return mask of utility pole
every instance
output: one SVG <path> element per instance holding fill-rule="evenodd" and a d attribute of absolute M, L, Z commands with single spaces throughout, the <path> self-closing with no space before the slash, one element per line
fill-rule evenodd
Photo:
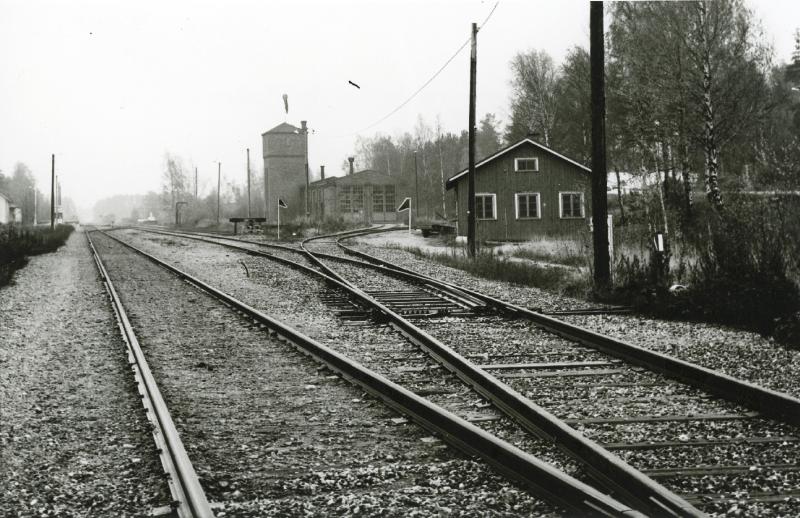
<path fill-rule="evenodd" d="M 468 251 L 469 257 L 474 258 L 476 254 L 475 183 L 475 140 L 476 124 L 475 120 L 476 102 L 476 78 L 477 56 L 477 24 L 472 22 L 471 54 L 470 62 L 469 126 L 468 177 L 467 230 Z"/>
<path fill-rule="evenodd" d="M 414 154 L 414 160 L 415 170 L 414 168 L 415 176 L 415 186 L 414 213 L 415 221 L 419 214 L 419 198 L 418 179 L 417 156 L 417 152 L 415 149 Z M 409 207 L 409 211 L 411 210 Z"/>
<path fill-rule="evenodd" d="M 250 167 L 250 163 L 249 148 L 247 148 L 247 190 L 248 196 L 247 213 L 247 217 L 251 219 L 251 188 Z"/>
<path fill-rule="evenodd" d="M 603 2 L 594 1 L 590 3 L 590 60 L 591 82 L 592 126 L 592 215 L 594 266 L 594 279 L 595 289 L 602 291 L 609 287 L 611 282 L 607 214 L 607 180 L 606 157 L 605 120 L 604 48 Z"/>
<path fill-rule="evenodd" d="M 218 178 L 217 201 L 217 225 L 219 228 L 220 220 L 220 200 L 221 178 L 221 162 L 218 162 Z"/>
<path fill-rule="evenodd" d="M 195 168 L 195 200 L 197 200 L 198 196 L 198 171 L 196 166 Z"/>
<path fill-rule="evenodd" d="M 305 213 L 307 219 L 310 215 L 309 207 L 310 185 L 310 174 L 308 160 L 308 132 L 307 121 L 301 121 L 301 130 L 303 137 L 303 150 L 305 161 L 304 167 L 305 167 L 306 182 L 305 197 Z"/>
<path fill-rule="evenodd" d="M 54 164 L 55 162 L 54 153 L 51 156 L 51 210 L 50 225 L 52 231 L 55 225 L 55 168 Z"/>
<path fill-rule="evenodd" d="M 264 233 L 266 233 L 266 227 L 269 222 L 269 177 L 267 173 L 267 165 L 265 162 L 264 167 L 264 226 L 265 228 Z"/>

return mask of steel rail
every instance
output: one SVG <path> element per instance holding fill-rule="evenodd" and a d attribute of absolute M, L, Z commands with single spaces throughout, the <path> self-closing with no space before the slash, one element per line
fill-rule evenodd
<path fill-rule="evenodd" d="M 109 296 L 128 352 L 129 359 L 148 418 L 153 425 L 153 434 L 164 469 L 168 476 L 168 482 L 173 500 L 172 505 L 180 518 L 209 518 L 214 516 L 202 487 L 154 378 L 119 297 L 102 260 L 93 243 L 88 230 L 86 236 L 94 260 Z"/>
<path fill-rule="evenodd" d="M 598 483 L 608 490 L 619 494 L 622 501 L 633 507 L 654 515 L 691 516 L 705 516 L 701 512 L 654 480 L 648 477 L 580 433 L 542 407 L 535 404 L 492 375 L 476 366 L 447 346 L 344 279 L 316 257 L 303 246 L 308 242 L 333 236 L 318 236 L 301 241 L 302 250 L 292 249 L 293 253 L 302 252 L 325 273 L 280 257 L 231 244 L 216 242 L 185 234 L 186 238 L 207 242 L 253 255 L 260 255 L 306 271 L 322 277 L 353 296 L 379 315 L 381 319 L 393 325 L 395 329 L 484 397 L 493 402 L 501 412 L 513 419 L 528 431 L 542 438 L 553 441 L 582 464 Z M 445 288 L 449 291 L 466 296 L 459 289 Z M 377 266 L 356 261 L 357 264 L 373 268 Z M 342 261 L 348 259 L 332 255 L 328 256 Z"/>
<path fill-rule="evenodd" d="M 436 279 L 378 258 L 339 243 L 345 252 L 382 266 L 387 270 L 393 270 L 398 276 L 407 276 L 446 288 L 457 290 L 474 297 L 512 317 L 528 319 L 544 329 L 567 339 L 584 345 L 706 391 L 728 401 L 742 405 L 778 420 L 795 425 L 800 424 L 800 399 L 795 397 L 742 380 L 726 374 L 635 345 L 625 341 L 600 334 L 587 329 L 526 308 L 509 303 L 496 298 L 456 284 Z"/>
<path fill-rule="evenodd" d="M 150 260 L 268 328 L 274 334 L 324 365 L 430 431 L 439 435 L 448 443 L 467 453 L 481 458 L 506 475 L 522 483 L 539 495 L 560 506 L 588 516 L 646 516 L 638 511 L 563 473 L 529 454 L 425 399 L 326 346 L 189 274 L 116 237 L 102 232 L 106 236 Z M 287 262 L 291 261 L 262 253 L 258 254 Z M 319 273 L 310 268 L 299 265 L 309 271 Z M 329 282 L 339 283 L 329 276 Z"/>
<path fill-rule="evenodd" d="M 250 244 L 265 248 L 275 249 L 298 254 L 308 254 L 304 249 L 286 245 L 234 238 L 227 236 L 199 232 L 185 231 L 172 231 L 159 228 L 138 226 L 130 228 L 141 231 L 163 235 L 176 236 L 206 242 L 211 239 L 240 243 Z M 428 287 L 442 292 L 448 296 L 456 299 L 457 303 L 472 307 L 483 306 L 484 302 L 469 296 L 461 291 L 430 285 Z M 315 252 L 314 256 L 322 258 L 343 261 L 374 268 L 374 264 L 345 257 L 324 253 Z M 361 232 L 357 235 L 363 235 L 367 233 L 376 233 L 394 231 L 395 227 L 383 229 L 359 229 L 346 232 L 349 233 Z M 339 281 L 348 284 L 346 280 L 336 276 Z M 232 247 L 237 250 L 248 250 L 242 247 Z M 231 247 L 224 243 L 214 243 L 222 246 Z M 428 283 L 421 279 L 422 284 Z M 122 227 L 113 229 L 118 231 Z M 388 270 L 388 274 L 393 273 Z M 341 234 L 333 234 L 337 236 Z"/>
<path fill-rule="evenodd" d="M 463 381 L 498 407 L 500 411 L 534 434 L 554 441 L 579 461 L 601 485 L 619 494 L 622 501 L 646 513 L 658 515 L 689 516 L 705 516 L 702 512 L 654 480 L 637 470 L 577 431 L 542 407 L 536 404 L 426 332 L 358 288 L 349 284 L 352 293 L 367 305 L 376 309 L 402 334 Z M 317 236 L 302 241 L 301 246 L 312 260 L 332 276 L 339 276 L 304 246 L 309 242 L 331 236 Z"/>

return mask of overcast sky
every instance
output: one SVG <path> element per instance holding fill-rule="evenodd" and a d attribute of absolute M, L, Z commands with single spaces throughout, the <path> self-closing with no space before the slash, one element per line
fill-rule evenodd
<path fill-rule="evenodd" d="M 352 150 L 357 133 L 390 113 L 439 69 L 468 38 L 471 22 L 482 23 L 497 0 L 343 1 L 108 1 L 0 0 L 0 170 L 10 175 L 16 162 L 24 162 L 35 172 L 41 191 L 49 190 L 50 153 L 56 153 L 56 170 L 62 179 L 63 193 L 88 210 L 97 199 L 119 193 L 139 193 L 159 189 L 165 151 L 178 155 L 199 168 L 201 193 L 210 191 L 216 179 L 216 160 L 222 161 L 223 177 L 245 182 L 245 148 L 250 147 L 252 162 L 261 162 L 261 133 L 280 123 L 307 120 L 314 133 L 310 138 L 310 164 L 316 175 L 322 163 L 332 174 L 340 174 L 341 163 Z M 571 46 L 588 46 L 588 1 L 502 0 L 478 38 L 478 117 L 490 111 L 506 122 L 509 93 L 509 60 L 519 50 L 546 49 L 559 64 Z M 413 129 L 419 113 L 431 124 L 438 115 L 445 130 L 457 132 L 467 127 L 469 53 L 467 48 L 417 97 L 392 117 L 360 133 L 367 137 L 379 132 L 393 136 Z M 750 2 L 775 47 L 777 61 L 789 61 L 793 47 L 793 32 L 800 23 L 800 1 Z M 285 115 L 282 94 L 289 95 L 289 115 Z"/>

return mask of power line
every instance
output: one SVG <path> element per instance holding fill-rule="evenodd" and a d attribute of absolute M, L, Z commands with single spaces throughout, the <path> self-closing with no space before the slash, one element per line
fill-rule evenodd
<path fill-rule="evenodd" d="M 471 35 L 442 66 L 420 87 L 404 101 L 398 106 L 386 115 L 372 124 L 352 133 L 335 136 L 338 137 L 345 137 L 358 134 L 374 127 L 388 119 L 403 108 L 439 76 L 444 69 L 452 62 L 471 41 Z M 492 16 L 501 1 L 498 0 L 493 7 L 483 22 L 479 26 L 479 30 L 483 28 Z"/>

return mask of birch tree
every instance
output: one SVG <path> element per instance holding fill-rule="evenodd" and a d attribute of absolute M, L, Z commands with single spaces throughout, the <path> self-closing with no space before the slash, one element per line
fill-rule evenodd
<path fill-rule="evenodd" d="M 524 137 L 531 132 L 538 132 L 545 145 L 550 146 L 553 128 L 556 118 L 556 105 L 558 71 L 551 56 L 545 51 L 532 50 L 516 54 L 511 62 L 512 78 L 511 121 L 507 129 L 506 140 L 514 141 Z"/>

